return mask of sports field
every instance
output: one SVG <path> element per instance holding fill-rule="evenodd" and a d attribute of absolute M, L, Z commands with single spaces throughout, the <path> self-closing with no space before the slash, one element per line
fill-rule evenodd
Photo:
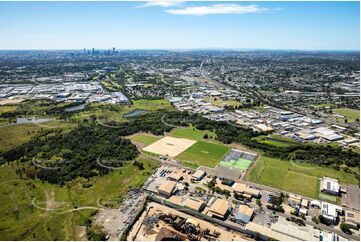
<path fill-rule="evenodd" d="M 339 179 L 340 183 L 347 184 L 358 184 L 358 180 L 351 174 L 347 173 L 342 170 L 336 170 L 331 168 L 318 166 L 306 163 L 298 163 L 262 156 L 247 176 L 246 179 L 256 183 L 258 183 L 300 194 L 319 199 L 319 178 L 326 176 L 333 178 Z"/>
<path fill-rule="evenodd" d="M 176 158 L 180 160 L 186 161 L 190 161 L 195 163 L 199 166 L 215 167 L 218 163 L 228 152 L 231 148 L 227 146 L 219 144 L 210 143 L 202 141 L 199 141 L 193 145 L 177 156 Z"/>
<path fill-rule="evenodd" d="M 182 138 L 178 138 L 167 136 L 151 144 L 144 148 L 143 149 L 144 151 L 156 154 L 162 155 L 166 155 L 170 157 L 175 157 L 179 154 L 186 150 L 190 147 L 198 141 L 196 141 Z"/>
<path fill-rule="evenodd" d="M 252 162 L 252 161 L 240 158 L 236 160 L 224 161 L 222 161 L 218 164 L 225 167 L 235 168 L 241 170 L 247 170 L 247 169 Z"/>

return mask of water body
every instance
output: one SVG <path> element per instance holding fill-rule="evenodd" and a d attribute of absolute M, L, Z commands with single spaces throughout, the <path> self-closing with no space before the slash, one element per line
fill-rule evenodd
<path fill-rule="evenodd" d="M 133 117 L 138 116 L 144 114 L 148 112 L 147 110 L 140 109 L 136 109 L 132 111 L 123 115 L 124 118 Z"/>
<path fill-rule="evenodd" d="M 76 106 L 70 107 L 65 109 L 66 112 L 70 112 L 82 110 L 86 107 L 86 104 L 81 104 Z"/>
<path fill-rule="evenodd" d="M 37 118 L 34 117 L 30 118 L 17 118 L 16 122 L 17 124 L 32 123 L 42 123 L 50 121 L 52 119 L 46 118 Z"/>

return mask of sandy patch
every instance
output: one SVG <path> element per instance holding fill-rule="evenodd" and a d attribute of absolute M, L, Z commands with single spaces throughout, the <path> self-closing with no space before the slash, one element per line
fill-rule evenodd
<path fill-rule="evenodd" d="M 145 151 L 161 155 L 166 155 L 170 157 L 175 157 L 191 146 L 197 142 L 195 141 L 183 138 L 177 138 L 166 136 L 160 140 L 142 149 Z"/>
<path fill-rule="evenodd" d="M 18 99 L 6 99 L 0 100 L 0 105 L 11 105 L 20 103 L 25 100 L 20 98 Z"/>

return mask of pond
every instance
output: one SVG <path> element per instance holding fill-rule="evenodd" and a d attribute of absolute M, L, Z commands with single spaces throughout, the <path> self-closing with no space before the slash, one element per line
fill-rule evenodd
<path fill-rule="evenodd" d="M 138 116 L 144 114 L 148 112 L 147 110 L 140 109 L 136 109 L 132 111 L 123 115 L 124 118 L 133 117 Z"/>

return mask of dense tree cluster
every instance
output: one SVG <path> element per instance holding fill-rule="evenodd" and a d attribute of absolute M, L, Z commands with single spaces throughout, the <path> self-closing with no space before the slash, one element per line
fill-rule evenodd
<path fill-rule="evenodd" d="M 124 139 L 114 130 L 98 125 L 82 125 L 66 134 L 59 131 L 46 135 L 35 137 L 29 142 L 19 146 L 2 154 L 3 161 L 32 161 L 34 158 L 36 163 L 42 162 L 39 165 L 49 167 L 44 161 L 58 161 L 55 166 L 51 166 L 51 169 L 38 167 L 36 175 L 39 178 L 48 182 L 62 184 L 79 176 L 84 177 L 91 177 L 108 173 L 109 169 L 98 164 L 99 161 L 108 160 L 106 161 L 114 160 L 118 161 L 111 164 L 104 164 L 108 166 L 120 166 L 125 162 L 135 159 L 138 155 L 138 151 L 134 145 L 128 140 Z"/>

